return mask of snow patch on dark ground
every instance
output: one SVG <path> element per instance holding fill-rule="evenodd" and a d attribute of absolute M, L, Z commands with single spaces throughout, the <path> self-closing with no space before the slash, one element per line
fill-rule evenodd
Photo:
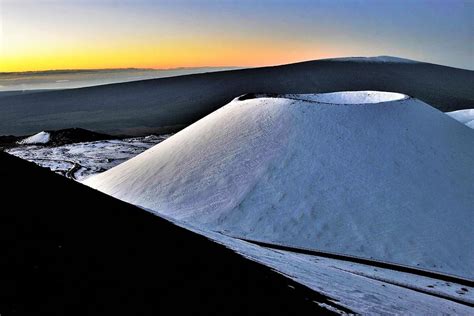
<path fill-rule="evenodd" d="M 13 148 L 5 150 L 10 154 L 35 163 L 62 175 L 67 176 L 76 180 L 83 180 L 90 176 L 107 170 L 141 153 L 166 139 L 172 135 L 163 135 L 159 136 L 151 135 L 144 137 L 140 137 L 128 138 L 120 140 L 107 140 L 101 141 L 83 142 L 53 147 L 49 147 L 33 145 Z"/>

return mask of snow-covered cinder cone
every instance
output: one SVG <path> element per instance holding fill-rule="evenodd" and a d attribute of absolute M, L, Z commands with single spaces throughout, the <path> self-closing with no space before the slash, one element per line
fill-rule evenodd
<path fill-rule="evenodd" d="M 460 123 L 419 100 L 397 93 L 362 91 L 306 95 L 261 96 L 255 95 L 241 97 L 138 156 L 106 172 L 85 181 L 87 185 L 131 203 L 139 205 L 160 214 L 234 236 L 392 262 L 474 279 L 474 132 Z"/>
<path fill-rule="evenodd" d="M 50 134 L 47 132 L 46 132 L 43 131 L 36 134 L 26 138 L 18 142 L 18 144 L 26 145 L 33 144 L 45 144 L 49 142 L 50 138 Z"/>

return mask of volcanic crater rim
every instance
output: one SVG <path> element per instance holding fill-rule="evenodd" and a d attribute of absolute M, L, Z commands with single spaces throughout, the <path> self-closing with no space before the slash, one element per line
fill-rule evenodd
<path fill-rule="evenodd" d="M 395 92 L 377 91 L 364 90 L 362 91 L 345 91 L 324 93 L 306 94 L 285 94 L 263 93 L 249 93 L 239 96 L 236 100 L 241 101 L 260 98 L 283 98 L 324 104 L 341 105 L 364 105 L 384 103 L 399 101 L 403 101 L 412 98 L 404 94 Z"/>

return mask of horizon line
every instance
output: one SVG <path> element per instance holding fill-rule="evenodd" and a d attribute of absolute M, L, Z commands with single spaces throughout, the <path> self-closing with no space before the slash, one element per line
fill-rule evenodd
<path fill-rule="evenodd" d="M 249 68 L 251 67 L 235 66 L 180 66 L 178 67 L 161 68 L 147 67 L 128 67 L 106 68 L 60 68 L 41 70 L 14 71 L 0 71 L 0 74 L 20 74 L 35 73 L 39 73 L 68 72 L 77 72 L 110 71 L 138 70 L 145 71 L 171 71 L 175 70 L 198 69 L 236 69 Z"/>
<path fill-rule="evenodd" d="M 403 57 L 388 55 L 376 55 L 374 56 L 342 56 L 312 59 L 299 60 L 273 64 L 262 65 L 240 66 L 183 66 L 163 68 L 147 67 L 128 67 L 106 68 L 63 68 L 40 70 L 14 71 L 0 71 L 0 75 L 26 74 L 41 73 L 82 72 L 105 71 L 123 71 L 130 70 L 153 71 L 167 71 L 193 69 L 222 69 L 233 70 L 253 68 L 273 67 L 315 61 L 328 61 L 347 58 L 365 58 L 388 57 L 404 59 L 418 63 L 424 63 L 447 67 L 470 71 L 474 71 L 474 68 L 462 68 L 449 65 L 417 60 Z"/>

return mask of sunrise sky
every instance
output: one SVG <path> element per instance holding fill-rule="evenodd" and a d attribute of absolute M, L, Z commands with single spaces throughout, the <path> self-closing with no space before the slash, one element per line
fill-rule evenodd
<path fill-rule="evenodd" d="M 209 66 L 255 66 L 280 64 L 305 60 L 343 56 L 391 55 L 470 69 L 474 69 L 474 1 L 402 1 L 337 1 L 333 0 L 321 1 L 261 1 L 255 0 L 223 1 L 203 1 L 87 0 L 0 0 L 0 72 L 61 69 L 110 68 L 163 68 Z"/>

